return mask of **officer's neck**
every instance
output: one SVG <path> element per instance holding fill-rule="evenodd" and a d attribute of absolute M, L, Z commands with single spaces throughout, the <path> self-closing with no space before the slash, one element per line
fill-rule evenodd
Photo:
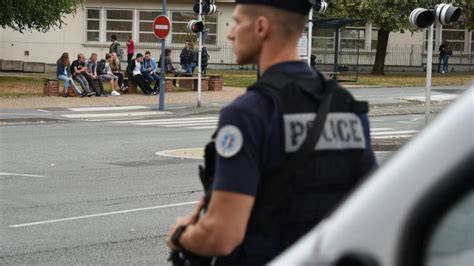
<path fill-rule="evenodd" d="M 283 62 L 294 61 L 299 61 L 301 60 L 298 54 L 297 46 L 292 44 L 283 45 L 283 43 L 274 42 L 270 42 L 263 45 L 259 58 L 258 64 L 260 72 L 263 74 L 266 70 L 272 66 Z"/>

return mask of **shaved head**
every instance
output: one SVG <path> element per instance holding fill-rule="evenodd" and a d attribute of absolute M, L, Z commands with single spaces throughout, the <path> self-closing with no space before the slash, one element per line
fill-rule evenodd
<path fill-rule="evenodd" d="M 273 27 L 272 28 L 276 34 L 280 35 L 283 39 L 287 39 L 291 36 L 300 36 L 307 22 L 307 16 L 299 14 L 294 12 L 290 12 L 285 10 L 263 5 L 252 5 L 240 5 L 242 13 L 248 16 L 250 19 L 255 20 L 259 17 L 266 17 L 269 21 Z"/>

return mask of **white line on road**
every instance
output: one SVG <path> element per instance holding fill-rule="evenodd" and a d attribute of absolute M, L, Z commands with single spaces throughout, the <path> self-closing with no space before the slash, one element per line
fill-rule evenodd
<path fill-rule="evenodd" d="M 50 112 L 42 109 L 37 109 L 38 111 L 46 113 L 48 113 Z"/>
<path fill-rule="evenodd" d="M 373 136 L 372 139 L 388 139 L 403 138 L 407 138 L 415 136 L 413 135 L 415 134 L 410 134 L 408 135 L 398 135 L 382 136 Z"/>
<path fill-rule="evenodd" d="M 41 177 L 39 178 L 48 177 L 46 176 L 40 175 L 26 174 L 10 173 L 6 173 L 0 172 L 0 176 L 14 176 L 31 177 Z"/>
<path fill-rule="evenodd" d="M 218 126 L 216 125 L 212 126 L 204 126 L 194 127 L 190 127 L 190 129 L 198 129 L 196 130 L 205 129 L 214 129 Z"/>
<path fill-rule="evenodd" d="M 197 126 L 212 126 L 216 127 L 217 125 L 217 121 L 211 121 L 209 122 L 191 123 L 183 124 L 165 125 L 162 126 L 166 127 L 170 127 L 168 128 L 176 127 L 180 127 Z"/>
<path fill-rule="evenodd" d="M 384 131 L 393 130 L 393 128 L 371 128 L 371 131 Z"/>
<path fill-rule="evenodd" d="M 68 110 L 75 111 L 81 111 L 85 112 L 92 111 L 117 111 L 122 110 L 120 111 L 127 110 L 135 110 L 146 109 L 150 109 L 149 107 L 145 106 L 116 106 L 112 107 L 88 107 L 72 108 L 68 108 Z"/>
<path fill-rule="evenodd" d="M 199 202 L 197 201 L 192 201 L 194 202 L 189 202 L 173 204 L 157 206 L 141 208 L 126 210 L 112 212 L 104 213 L 74 217 L 59 219 L 42 221 L 38 222 L 27 223 L 21 224 L 11 225 L 8 227 L 15 228 L 23 227 L 46 224 L 62 222 L 74 220 L 85 219 L 99 217 L 114 215 L 134 212 L 151 210 L 156 209 L 160 209 L 165 208 L 182 206 L 187 205 L 196 204 Z"/>
<path fill-rule="evenodd" d="M 147 111 L 143 112 L 135 112 L 115 113 L 111 113 L 91 114 L 80 114 L 62 115 L 63 117 L 70 118 L 88 118 L 109 117 L 126 117 L 137 116 L 158 115 L 162 115 L 171 114 L 171 112 L 150 111 Z"/>
<path fill-rule="evenodd" d="M 401 131 L 395 131 L 379 132 L 371 133 L 371 136 L 386 135 L 390 135 L 407 134 L 411 134 L 419 132 L 418 130 L 403 130 Z"/>
<path fill-rule="evenodd" d="M 186 118 L 178 118 L 160 119 L 154 119 L 146 120 L 142 120 L 140 121 L 144 123 L 161 122 L 165 122 L 184 121 L 196 121 L 203 120 L 216 119 L 218 118 L 214 116 L 212 117 L 204 117 Z M 117 124 L 126 123 L 135 123 L 138 121 L 136 120 L 130 120 L 126 121 L 116 121 L 112 123 L 119 123 Z"/>
<path fill-rule="evenodd" d="M 0 176 L 4 175 L 5 176 L 17 176 L 32 177 L 48 177 L 44 175 L 39 175 L 23 174 L 7 173 L 0 173 Z"/>
<path fill-rule="evenodd" d="M 182 121 L 164 122 L 146 122 L 146 120 L 141 120 L 136 124 L 140 125 L 180 125 L 185 124 L 204 123 L 217 123 L 218 120 L 216 119 L 210 119 L 208 120 L 202 120 L 186 121 Z"/>

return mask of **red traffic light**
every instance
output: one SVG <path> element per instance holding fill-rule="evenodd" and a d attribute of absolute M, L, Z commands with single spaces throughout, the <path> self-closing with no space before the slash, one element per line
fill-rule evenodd
<path fill-rule="evenodd" d="M 204 31 L 204 23 L 202 21 L 194 20 L 190 20 L 187 25 L 187 29 L 192 33 L 198 33 Z"/>

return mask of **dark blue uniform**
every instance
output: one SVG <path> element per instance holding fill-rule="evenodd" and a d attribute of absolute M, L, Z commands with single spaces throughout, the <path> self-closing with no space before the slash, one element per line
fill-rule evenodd
<path fill-rule="evenodd" d="M 260 178 L 264 172 L 268 172 L 277 167 L 282 161 L 281 155 L 283 147 L 281 147 L 280 142 L 282 131 L 282 126 L 280 122 L 280 114 L 274 101 L 268 96 L 258 92 L 257 90 L 252 90 L 241 96 L 221 111 L 218 129 L 228 125 L 234 125 L 242 131 L 243 139 L 243 145 L 241 149 L 235 156 L 228 158 L 217 156 L 216 161 L 216 168 L 213 189 L 240 193 L 255 196 Z M 316 76 L 315 72 L 304 62 L 289 62 L 276 65 L 270 68 L 292 75 L 301 76 Z M 366 142 L 365 157 L 366 163 L 375 166 L 376 164 L 375 157 L 371 145 L 368 117 L 365 115 L 358 115 L 363 125 Z"/>
<path fill-rule="evenodd" d="M 217 190 L 240 193 L 256 197 L 260 196 L 257 192 L 264 176 L 276 169 L 285 161 L 285 153 L 289 150 L 281 144 L 290 138 L 284 134 L 289 134 L 282 116 L 282 111 L 274 98 L 256 88 L 248 91 L 222 110 L 220 117 L 217 136 L 215 140 L 217 153 L 216 157 L 213 189 Z M 291 232 L 292 224 L 268 224 L 267 232 L 263 238 L 259 229 L 251 230 L 253 222 L 252 217 L 244 242 L 231 257 L 236 257 L 223 259 L 216 265 L 260 265 L 267 262 L 306 231 Z M 362 176 L 377 165 L 371 145 L 369 124 L 367 115 L 362 113 L 352 114 L 358 121 L 361 132 L 357 133 L 357 127 L 350 127 L 348 123 L 334 123 L 333 132 L 329 129 L 322 133 L 321 139 L 327 144 L 322 149 L 330 149 L 325 153 L 332 154 L 355 147 L 362 153 L 362 160 L 351 163 L 363 165 L 362 170 L 354 176 Z M 302 78 L 316 78 L 316 73 L 304 62 L 287 62 L 273 66 L 265 72 L 279 72 Z M 277 216 L 279 210 L 273 206 L 269 206 L 259 212 L 265 212 L 269 218 Z M 330 176 L 344 176 L 344 173 L 338 173 L 336 168 Z M 350 136 L 353 132 L 354 139 L 360 134 L 359 142 L 351 141 Z M 340 140 L 347 136 L 345 143 L 341 141 L 335 143 L 339 133 Z M 327 123 L 338 122 L 329 117 Z M 330 158 L 323 162 L 331 161 L 333 157 Z M 334 115 L 341 116 L 341 112 Z M 271 174 L 267 179 L 272 179 Z"/>

